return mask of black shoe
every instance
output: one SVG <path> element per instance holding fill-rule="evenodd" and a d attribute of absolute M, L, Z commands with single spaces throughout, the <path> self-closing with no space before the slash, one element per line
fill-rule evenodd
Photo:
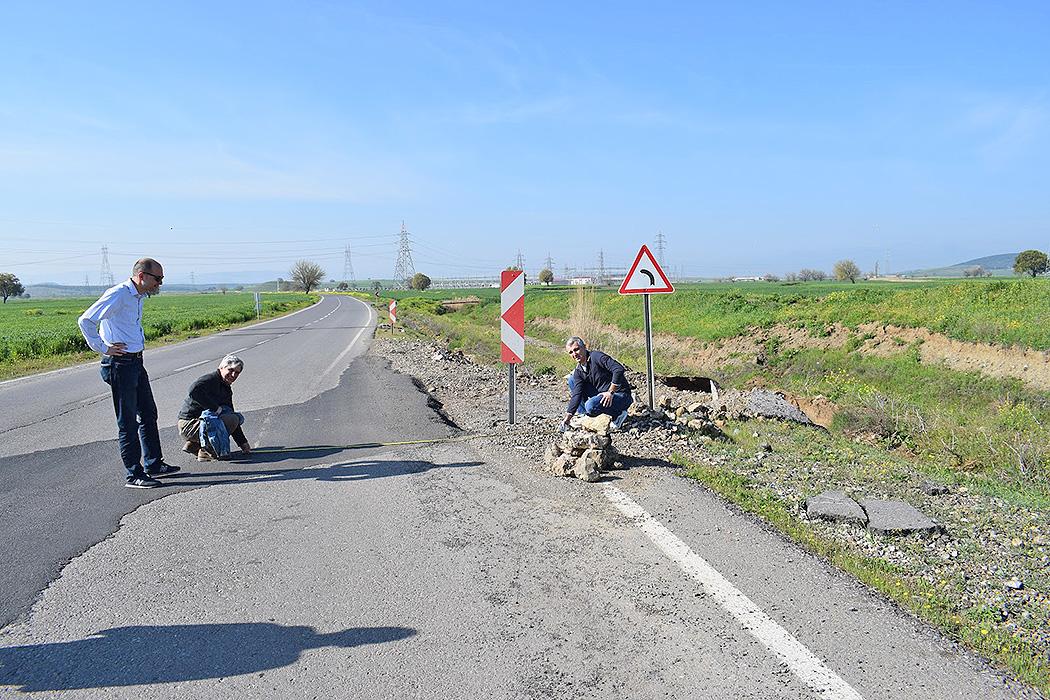
<path fill-rule="evenodd" d="M 147 489 L 159 487 L 163 485 L 162 482 L 148 476 L 144 476 L 140 477 L 134 477 L 127 480 L 125 484 L 125 488 Z"/>
<path fill-rule="evenodd" d="M 145 474 L 152 479 L 157 479 L 162 477 L 171 475 L 182 470 L 179 466 L 171 465 L 162 461 L 155 464 L 150 469 L 145 470 Z"/>

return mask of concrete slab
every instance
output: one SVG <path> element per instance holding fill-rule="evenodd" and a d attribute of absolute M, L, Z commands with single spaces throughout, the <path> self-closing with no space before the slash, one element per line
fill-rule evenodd
<path fill-rule="evenodd" d="M 842 491 L 827 491 L 816 496 L 808 498 L 806 502 L 806 509 L 807 517 L 832 521 L 854 523 L 863 527 L 868 523 L 868 517 L 858 503 Z"/>
<path fill-rule="evenodd" d="M 753 389 L 748 396 L 745 414 L 755 417 L 761 417 L 779 420 L 791 421 L 803 424 L 812 424 L 811 420 L 797 407 L 789 402 L 785 397 L 775 392 L 765 389 Z"/>
<path fill-rule="evenodd" d="M 868 529 L 877 534 L 900 535 L 915 533 L 926 534 L 932 534 L 940 529 L 939 525 L 914 507 L 902 501 L 894 500 L 868 499 L 861 499 L 860 504 L 868 516 Z"/>

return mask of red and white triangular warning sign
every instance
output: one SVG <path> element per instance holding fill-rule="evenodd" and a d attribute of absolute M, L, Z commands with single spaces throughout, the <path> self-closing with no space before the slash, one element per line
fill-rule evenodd
<path fill-rule="evenodd" d="M 647 294 L 674 293 L 674 288 L 647 246 L 643 244 L 634 262 L 619 289 L 619 294 Z"/>

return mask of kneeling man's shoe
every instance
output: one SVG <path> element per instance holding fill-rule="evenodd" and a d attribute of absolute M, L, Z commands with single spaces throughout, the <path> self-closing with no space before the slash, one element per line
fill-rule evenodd
<path fill-rule="evenodd" d="M 182 470 L 179 466 L 171 465 L 162 461 L 153 465 L 145 472 L 147 476 L 153 479 L 171 475 Z"/>
<path fill-rule="evenodd" d="M 197 460 L 202 462 L 207 461 L 213 461 L 216 459 L 211 453 L 206 450 L 202 448 L 197 453 Z"/>
<path fill-rule="evenodd" d="M 201 445 L 199 443 L 192 441 L 186 441 L 182 448 L 184 452 L 192 455 L 196 455 L 199 451 L 201 449 Z"/>
<path fill-rule="evenodd" d="M 612 428 L 619 430 L 625 421 L 628 416 L 627 410 L 624 410 L 610 424 Z"/>

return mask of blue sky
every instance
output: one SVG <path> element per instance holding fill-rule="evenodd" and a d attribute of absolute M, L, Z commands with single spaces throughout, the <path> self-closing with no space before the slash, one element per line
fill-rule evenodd
<path fill-rule="evenodd" d="M 645 3 L 191 3 L 4 3 L 0 7 L 0 267 L 27 282 L 97 283 L 102 244 L 118 279 L 141 254 L 160 258 L 172 282 L 274 278 L 300 257 L 316 260 L 340 280 L 349 243 L 357 278 L 391 277 L 402 219 L 411 233 L 415 268 L 434 277 L 492 275 L 523 253 L 528 270 L 538 270 L 549 253 L 557 269 L 595 266 L 600 249 L 608 266 L 627 266 L 638 248 L 663 232 L 670 271 L 689 276 L 780 273 L 852 257 L 864 269 L 901 270 L 1050 245 L 1050 41 L 1050 3 Z"/>

